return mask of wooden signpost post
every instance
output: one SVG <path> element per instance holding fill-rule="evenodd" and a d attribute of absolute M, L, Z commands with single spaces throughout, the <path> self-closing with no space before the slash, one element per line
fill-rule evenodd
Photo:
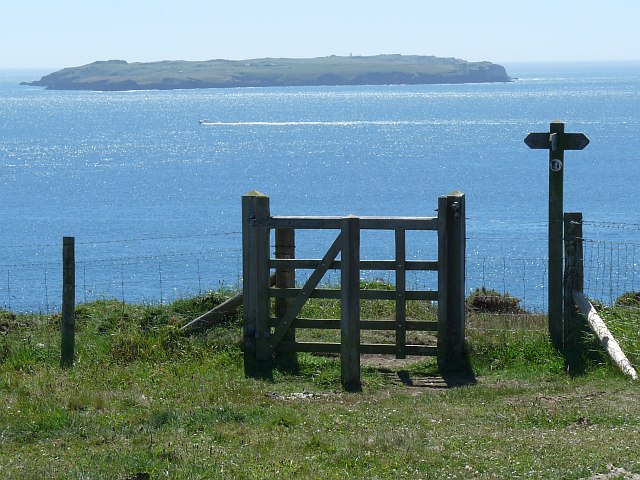
<path fill-rule="evenodd" d="M 564 150 L 583 150 L 589 143 L 589 139 L 582 133 L 564 133 L 565 123 L 556 120 L 550 124 L 550 132 L 538 133 L 529 133 L 524 141 L 531 149 L 544 149 L 549 150 L 549 228 L 548 257 L 548 305 L 549 331 L 552 342 L 557 349 L 562 348 L 563 340 L 563 195 Z"/>

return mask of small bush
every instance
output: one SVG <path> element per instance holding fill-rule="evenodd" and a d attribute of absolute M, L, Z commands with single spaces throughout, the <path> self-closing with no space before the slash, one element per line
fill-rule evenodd
<path fill-rule="evenodd" d="M 521 314 L 526 313 L 519 305 L 521 300 L 515 297 L 510 296 L 508 293 L 502 294 L 492 289 L 487 289 L 484 286 L 475 290 L 466 298 L 466 307 L 469 312 L 484 313 L 509 314 Z"/>
<path fill-rule="evenodd" d="M 640 307 L 640 292 L 626 292 L 617 299 L 614 306 L 623 307 Z"/>
<path fill-rule="evenodd" d="M 173 302 L 168 308 L 172 311 L 181 315 L 194 318 L 206 313 L 227 300 L 227 296 L 222 292 L 209 292 L 209 293 L 189 298 L 179 299 Z"/>
<path fill-rule="evenodd" d="M 16 321 L 16 316 L 14 313 L 10 312 L 0 309 L 0 333 L 6 332 L 10 330 Z"/>

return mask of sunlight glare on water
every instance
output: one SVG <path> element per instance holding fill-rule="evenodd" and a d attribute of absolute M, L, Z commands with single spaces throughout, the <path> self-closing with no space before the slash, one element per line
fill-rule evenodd
<path fill-rule="evenodd" d="M 238 282 L 241 273 L 240 246 L 240 195 L 254 189 L 271 196 L 271 212 L 280 215 L 364 215 L 433 216 L 438 196 L 457 189 L 467 193 L 468 287 L 486 284 L 521 296 L 524 289 L 531 306 L 542 307 L 547 231 L 547 153 L 528 149 L 522 141 L 529 131 L 547 131 L 551 120 L 562 119 L 568 132 L 585 132 L 592 142 L 584 151 L 566 153 L 565 211 L 581 211 L 590 220 L 639 224 L 640 190 L 636 188 L 640 123 L 640 65 L 627 64 L 574 67 L 519 65 L 507 69 L 518 81 L 504 84 L 279 88 L 124 92 L 51 91 L 16 85 L 25 78 L 1 77 L 0 205 L 3 221 L 0 248 L 0 303 L 18 309 L 57 308 L 59 254 L 62 235 L 77 237 L 79 259 L 91 266 L 87 298 L 121 296 L 124 289 L 127 300 L 158 299 L 158 268 L 170 260 L 175 273 L 171 289 L 176 295 Z M 394 251 L 391 243 L 373 240 L 363 246 L 363 257 L 386 257 Z M 432 257 L 436 254 L 431 240 L 418 238 L 409 250 L 415 255 Z M 154 281 L 140 282 L 141 273 L 133 273 L 126 289 L 119 286 L 135 263 Z M 639 242 L 633 230 L 624 230 L 625 240 Z M 94 269 L 91 263 L 99 260 L 109 266 Z M 47 273 L 47 300 L 43 298 L 45 269 Z M 163 256 L 150 267 L 149 257 Z"/>

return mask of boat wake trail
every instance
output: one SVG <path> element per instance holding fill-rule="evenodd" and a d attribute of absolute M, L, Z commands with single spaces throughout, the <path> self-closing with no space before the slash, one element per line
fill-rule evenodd
<path fill-rule="evenodd" d="M 386 126 L 393 125 L 424 125 L 434 123 L 423 121 L 388 121 L 390 120 L 372 121 L 284 121 L 280 122 L 268 121 L 256 121 L 234 122 L 217 122 L 205 120 L 201 120 L 199 124 L 210 126 L 357 126 L 380 125 Z"/>

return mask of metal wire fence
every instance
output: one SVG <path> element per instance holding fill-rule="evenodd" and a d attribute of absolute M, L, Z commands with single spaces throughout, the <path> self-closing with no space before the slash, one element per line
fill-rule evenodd
<path fill-rule="evenodd" d="M 158 237 L 145 237 L 91 241 L 76 239 L 76 300 L 81 303 L 104 299 L 114 299 L 128 303 L 147 303 L 164 305 L 176 299 L 222 288 L 240 289 L 242 272 L 241 231 L 231 231 Z M 0 245 L 5 254 L 0 257 L 0 308 L 17 312 L 32 312 L 51 313 L 60 310 L 62 286 L 61 243 L 27 245 Z M 483 245 L 486 240 L 470 238 L 467 259 L 467 292 L 483 287 L 520 298 L 524 309 L 539 312 L 546 309 L 546 262 L 544 258 L 526 257 L 513 252 L 506 256 L 489 255 Z M 407 260 L 433 260 L 437 258 L 437 236 L 431 232 L 418 232 L 414 238 L 408 235 Z M 303 232 L 296 240 L 296 255 L 300 258 L 319 258 L 334 239 L 332 231 L 322 235 Z M 369 232 L 362 242 L 362 259 L 392 259 L 395 251 L 393 237 L 388 238 L 378 232 Z M 433 272 L 406 272 L 408 289 L 437 289 L 437 275 Z M 394 272 L 362 271 L 363 280 L 379 280 L 394 284 Z M 341 281 L 339 272 L 329 270 L 322 283 L 336 285 Z M 298 281 L 303 282 L 308 272 L 300 271 Z"/>
<path fill-rule="evenodd" d="M 640 232 L 639 224 L 584 221 L 583 242 L 584 274 L 584 293 L 594 304 L 610 330 L 635 368 L 640 368 L 640 291 L 640 243 L 634 241 Z"/>
<path fill-rule="evenodd" d="M 166 304 L 176 299 L 222 288 L 240 289 L 242 270 L 241 231 L 225 231 L 158 237 L 147 237 L 76 242 L 76 295 L 78 303 L 104 299 L 114 299 L 128 303 Z M 545 240 L 535 242 L 539 248 L 518 249 L 524 238 L 506 234 L 476 233 L 473 219 L 467 245 L 466 293 L 483 288 L 500 296 L 508 295 L 518 299 L 520 308 L 528 313 L 545 314 L 547 305 L 547 262 Z M 585 221 L 584 257 L 585 269 L 585 294 L 600 303 L 612 306 L 622 294 L 640 289 L 640 243 L 634 243 L 633 239 L 640 237 L 640 225 Z M 0 246 L 3 251 L 8 252 L 0 262 L 0 308 L 13 311 L 50 313 L 58 311 L 61 305 L 61 242 L 42 245 Z M 415 238 L 407 252 L 407 259 L 434 259 L 437 254 L 437 239 L 435 235 Z M 363 258 L 393 258 L 393 240 L 375 236 L 363 242 Z M 333 240 L 330 233 L 325 237 L 296 238 L 296 255 L 302 258 L 320 257 L 318 252 Z M 408 271 L 407 287 L 416 289 L 437 287 L 437 276 L 426 273 L 422 276 Z M 361 272 L 364 279 L 395 282 L 393 273 Z M 544 225 L 537 223 L 521 230 L 530 236 L 531 229 L 544 238 Z M 325 283 L 339 283 L 339 273 L 329 271 Z M 505 255 L 495 255 L 495 251 L 502 251 Z"/>
<path fill-rule="evenodd" d="M 240 232 L 227 232 L 219 234 L 207 234 L 205 238 L 215 235 L 224 236 L 225 242 L 218 246 L 193 249 L 193 240 L 202 236 L 155 237 L 76 243 L 76 302 L 83 303 L 106 299 L 115 299 L 125 303 L 167 304 L 179 298 L 192 296 L 213 290 L 239 288 L 241 271 Z M 33 245 L 29 253 L 22 254 L 21 258 L 28 257 L 27 261 L 0 264 L 0 308 L 17 312 L 53 313 L 60 310 L 62 293 L 62 264 L 61 245 Z M 135 254 L 142 251 L 157 252 L 148 254 Z M 121 248 L 134 244 L 136 248 Z M 121 251 L 133 253 L 128 255 L 122 255 Z M 187 245 L 182 240 L 192 240 Z"/>
<path fill-rule="evenodd" d="M 76 241 L 76 300 L 83 303 L 104 299 L 115 299 L 128 303 L 166 304 L 176 299 L 222 288 L 239 289 L 241 285 L 242 269 L 241 232 L 219 232 L 199 235 L 121 239 L 92 242 Z M 16 246 L 0 246 L 5 250 L 14 250 L 13 255 L 0 263 L 0 307 L 10 311 L 50 313 L 58 311 L 61 306 L 62 279 L 61 248 L 61 244 L 22 245 L 16 254 Z M 521 300 L 521 307 L 525 310 L 540 313 L 546 311 L 546 258 L 511 254 L 504 256 L 489 255 L 477 246 L 482 240 L 469 239 L 466 285 L 468 293 L 483 287 L 503 295 L 508 294 Z M 333 241 L 330 232 L 326 237 L 296 238 L 296 255 L 302 258 L 322 257 L 322 250 Z M 363 257 L 374 259 L 393 258 L 393 240 L 373 236 L 363 242 Z M 407 252 L 407 259 L 435 259 L 437 255 L 437 237 L 432 235 L 424 238 L 417 238 Z M 437 276 L 432 272 L 407 272 L 407 285 L 409 289 L 437 289 Z M 393 284 L 395 280 L 393 272 L 362 271 L 363 280 L 379 280 Z M 340 280 L 339 272 L 329 270 L 322 283 L 337 285 Z M 209 240 L 212 235 L 215 246 L 204 246 L 200 239 Z M 298 282 L 304 282 L 306 273 L 300 272 Z"/>

